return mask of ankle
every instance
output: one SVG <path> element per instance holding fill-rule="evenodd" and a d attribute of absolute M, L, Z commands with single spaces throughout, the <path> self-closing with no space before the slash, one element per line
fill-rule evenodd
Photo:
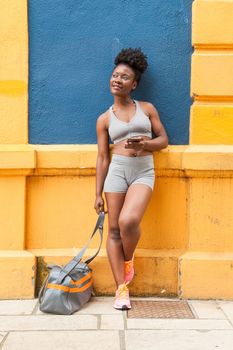
<path fill-rule="evenodd" d="M 130 263 L 134 260 L 130 259 L 132 260 L 125 260 L 124 263 Z"/>
<path fill-rule="evenodd" d="M 117 287 L 117 290 L 124 289 L 128 289 L 128 284 L 129 283 L 125 282 L 121 284 L 120 283 Z"/>
<path fill-rule="evenodd" d="M 118 284 L 117 289 L 119 289 L 121 287 L 126 285 L 126 283 L 124 282 L 120 284 Z"/>
<path fill-rule="evenodd" d="M 125 261 L 125 263 L 132 262 L 133 262 L 134 258 L 134 254 L 130 259 L 125 259 L 124 263 Z"/>

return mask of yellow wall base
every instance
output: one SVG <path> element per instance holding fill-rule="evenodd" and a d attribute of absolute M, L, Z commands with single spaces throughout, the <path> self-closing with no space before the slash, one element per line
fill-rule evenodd
<path fill-rule="evenodd" d="M 193 252 L 187 252 L 180 258 L 179 265 L 179 297 L 184 298 L 207 299 L 229 299 L 233 300 L 233 252 L 225 253 Z"/>
<path fill-rule="evenodd" d="M 131 295 L 144 296 L 148 295 L 169 296 L 173 296 L 177 295 L 178 277 L 178 258 L 184 252 L 179 250 L 160 250 L 138 249 L 137 248 L 135 256 L 135 277 L 130 286 L 130 291 Z M 116 288 L 105 249 L 102 248 L 98 256 L 89 266 L 93 269 L 94 285 L 94 290 L 96 295 L 114 295 Z M 37 293 L 43 281 L 47 274 L 46 265 L 52 263 L 60 265 L 66 264 L 74 255 L 78 253 L 78 249 L 43 249 L 39 250 L 30 250 L 30 253 L 34 254 L 37 260 Z M 95 253 L 96 249 L 88 249 L 84 258 L 89 257 Z"/>
<path fill-rule="evenodd" d="M 27 299 L 34 298 L 36 270 L 36 260 L 34 255 L 28 252 L 21 250 L 13 250 L 9 251 L 5 250 L 0 250 L 0 269 L 1 273 L 0 294 L 0 299 Z"/>
<path fill-rule="evenodd" d="M 233 291 L 229 287 L 226 295 L 223 287 L 216 288 L 220 276 L 225 275 L 225 285 L 231 283 L 232 275 L 225 272 L 233 262 L 231 256 L 226 264 L 225 254 L 233 253 L 233 224 L 232 220 L 233 200 L 233 146 L 216 146 L 193 145 L 191 146 L 170 146 L 165 150 L 154 154 L 156 177 L 156 183 L 154 192 L 142 222 L 142 233 L 135 257 L 136 275 L 130 289 L 132 295 L 187 296 L 191 295 L 195 298 L 233 298 Z M 24 280 L 21 287 L 15 288 L 15 279 L 4 278 L 1 287 L 1 298 L 17 298 L 32 297 L 33 291 L 31 268 L 36 262 L 37 272 L 35 297 L 46 274 L 46 263 L 55 263 L 64 264 L 70 260 L 87 241 L 93 229 L 97 216 L 94 210 L 95 165 L 97 150 L 96 145 L 16 146 L 5 146 L 0 146 L 0 157 L 3 161 L 0 166 L 1 222 L 0 248 L 7 252 L 12 251 L 12 257 L 3 257 L 4 266 L 10 277 L 14 272 L 15 255 L 18 249 L 28 259 L 23 268 L 26 275 L 19 274 Z M 115 286 L 105 250 L 108 225 L 107 218 L 104 227 L 104 240 L 101 253 L 93 262 L 95 285 L 96 295 L 114 295 Z M 217 275 L 208 275 L 207 262 L 201 253 L 206 254 L 219 254 Z M 211 255 L 209 268 L 215 268 L 217 255 Z M 94 249 L 98 246 L 99 238 L 97 234 L 89 248 Z M 199 254 L 194 263 L 183 254 Z M 199 273 L 194 280 L 193 264 L 198 267 Z M 202 292 L 202 284 L 197 278 L 203 274 L 204 283 Z M 178 293 L 178 270 L 180 274 Z"/>

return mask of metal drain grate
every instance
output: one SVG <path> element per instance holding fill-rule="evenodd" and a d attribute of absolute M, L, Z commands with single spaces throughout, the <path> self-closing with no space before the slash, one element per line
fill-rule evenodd
<path fill-rule="evenodd" d="M 186 301 L 146 301 L 131 301 L 132 308 L 127 311 L 127 317 L 130 318 L 177 318 L 181 319 L 186 318 L 195 318 L 195 317 Z"/>

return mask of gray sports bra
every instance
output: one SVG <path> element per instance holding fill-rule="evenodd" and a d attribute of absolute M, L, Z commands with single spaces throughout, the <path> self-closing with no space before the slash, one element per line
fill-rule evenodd
<path fill-rule="evenodd" d="M 136 107 L 136 111 L 134 115 L 129 122 L 124 122 L 117 118 L 113 111 L 113 105 L 109 109 L 110 114 L 109 127 L 108 131 L 111 139 L 114 144 L 133 136 L 147 136 L 152 138 L 151 123 L 149 118 L 143 111 L 140 107 L 138 101 L 134 100 Z"/>

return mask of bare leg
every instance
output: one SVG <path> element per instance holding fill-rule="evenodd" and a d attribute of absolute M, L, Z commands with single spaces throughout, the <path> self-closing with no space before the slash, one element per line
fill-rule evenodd
<path fill-rule="evenodd" d="M 126 193 L 112 193 L 106 192 L 105 196 L 107 204 L 108 214 L 108 222 L 109 230 L 107 240 L 107 251 L 108 257 L 111 267 L 116 284 L 117 287 L 124 282 L 124 255 L 120 233 L 120 229 L 118 223 L 121 210 L 124 203 Z"/>
<path fill-rule="evenodd" d="M 131 260 L 140 237 L 140 229 L 139 225 L 152 194 L 152 190 L 149 186 L 142 184 L 135 184 L 130 186 L 127 192 L 123 206 L 120 214 L 119 221 L 120 232 L 123 248 L 125 260 Z"/>

